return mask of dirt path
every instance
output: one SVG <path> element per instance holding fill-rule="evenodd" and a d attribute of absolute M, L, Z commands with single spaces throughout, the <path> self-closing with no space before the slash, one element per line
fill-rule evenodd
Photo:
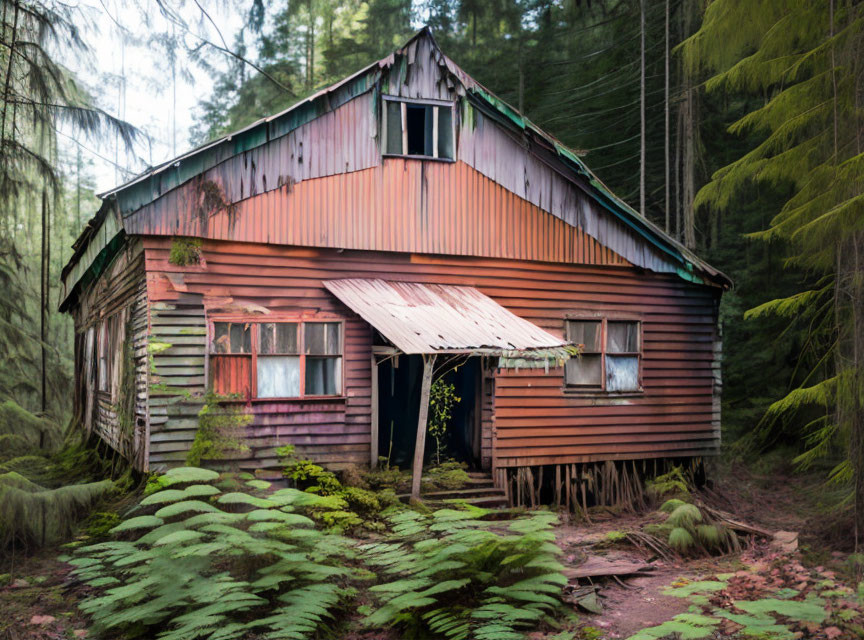
<path fill-rule="evenodd" d="M 685 599 L 664 595 L 663 591 L 678 580 L 695 580 L 705 575 L 735 570 L 740 565 L 735 558 L 718 562 L 704 560 L 667 562 L 648 556 L 626 543 L 615 543 L 610 540 L 617 532 L 638 529 L 655 518 L 651 513 L 641 516 L 622 516 L 600 522 L 563 525 L 556 532 L 556 542 L 564 552 L 562 559 L 566 567 L 577 567 L 589 557 L 598 556 L 618 562 L 650 563 L 654 568 L 649 575 L 621 577 L 620 582 L 612 578 L 600 578 L 592 581 L 599 586 L 598 599 L 602 607 L 602 613 L 594 614 L 576 608 L 584 626 L 596 629 L 598 637 L 606 638 L 626 638 L 643 629 L 661 624 L 688 610 L 690 603 Z M 580 579 L 580 583 L 586 584 L 590 581 Z"/>
<path fill-rule="evenodd" d="M 57 550 L 52 550 L 38 556 L 28 558 L 15 568 L 14 575 L 7 574 L 0 586 L 0 640 L 58 640 L 87 638 L 86 621 L 77 608 L 83 587 L 70 588 L 69 579 L 70 566 L 57 560 Z"/>

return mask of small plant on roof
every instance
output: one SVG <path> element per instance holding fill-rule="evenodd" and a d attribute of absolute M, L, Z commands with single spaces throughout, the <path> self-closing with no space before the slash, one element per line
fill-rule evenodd
<path fill-rule="evenodd" d="M 202 242 L 200 238 L 174 237 L 171 241 L 171 245 L 169 255 L 169 263 L 178 266 L 187 266 L 200 264 L 201 260 L 201 252 Z"/>

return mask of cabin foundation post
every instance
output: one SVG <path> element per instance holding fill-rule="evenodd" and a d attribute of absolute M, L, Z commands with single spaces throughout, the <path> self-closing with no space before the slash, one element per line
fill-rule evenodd
<path fill-rule="evenodd" d="M 419 414 L 412 475 L 412 486 L 411 495 L 412 499 L 419 499 L 424 456 L 430 393 L 433 374 L 433 368 L 436 356 L 432 354 L 423 356 L 424 367 L 421 386 Z"/>

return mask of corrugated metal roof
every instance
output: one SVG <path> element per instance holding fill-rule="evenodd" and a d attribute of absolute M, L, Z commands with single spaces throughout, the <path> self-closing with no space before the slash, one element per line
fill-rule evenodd
<path fill-rule="evenodd" d="M 388 281 L 377 279 L 345 279 L 324 281 L 324 286 L 345 304 L 376 329 L 405 354 L 458 353 L 487 353 L 493 355 L 511 354 L 517 351 L 548 350 L 563 350 L 569 344 L 529 322 L 519 317 L 473 287 Z"/>

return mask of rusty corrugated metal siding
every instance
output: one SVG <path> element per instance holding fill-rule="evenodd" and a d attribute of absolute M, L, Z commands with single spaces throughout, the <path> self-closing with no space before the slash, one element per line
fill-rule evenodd
<path fill-rule="evenodd" d="M 170 312 L 179 323 L 173 335 L 184 338 L 183 349 L 205 370 L 205 340 L 181 331 L 184 325 L 197 334 L 203 329 L 209 307 L 227 305 L 283 312 L 313 309 L 345 316 L 345 398 L 327 401 L 253 402 L 254 421 L 248 432 L 252 449 L 249 456 L 258 463 L 272 462 L 275 444 L 296 443 L 300 454 L 336 466 L 369 461 L 371 332 L 369 326 L 328 292 L 322 281 L 354 277 L 472 286 L 516 314 L 562 338 L 564 317 L 571 312 L 612 311 L 633 313 L 642 319 L 644 339 L 643 394 L 625 398 L 575 396 L 564 391 L 562 371 L 501 373 L 494 379 L 493 402 L 483 406 L 483 419 L 494 435 L 494 462 L 497 467 L 565 461 L 697 455 L 716 451 L 720 441 L 712 423 L 714 327 L 718 292 L 711 288 L 689 284 L 674 276 L 644 273 L 635 269 L 484 258 L 398 253 L 344 251 L 211 241 L 204 244 L 206 267 L 184 268 L 168 264 L 169 238 L 149 237 L 145 239 L 149 294 L 155 302 L 154 317 Z M 184 458 L 195 432 L 196 400 L 178 402 L 177 397 L 165 398 L 165 419 L 153 428 L 150 460 L 153 465 L 176 463 Z M 185 385 L 183 375 L 168 375 L 170 368 L 183 369 L 180 362 L 166 367 L 154 356 L 159 382 L 203 392 L 204 377 L 193 376 Z"/>
<path fill-rule="evenodd" d="M 556 217 L 579 229 L 630 262 L 656 272 L 676 273 L 676 266 L 667 257 L 659 253 L 635 233 L 625 227 L 567 178 L 557 172 L 535 155 L 525 152 L 524 144 L 505 132 L 488 118 L 468 105 L 473 112 L 474 126 L 462 128 L 459 149 L 459 159 L 521 198 L 547 211 Z"/>
<path fill-rule="evenodd" d="M 145 235 L 175 235 L 202 236 L 216 239 L 303 246 L 464 255 L 589 264 L 628 265 L 628 261 L 577 228 L 549 214 L 492 181 L 464 163 L 427 162 L 391 158 L 382 165 L 369 169 L 306 181 L 243 200 L 230 211 L 223 210 L 208 218 L 205 226 L 191 209 L 196 203 L 185 198 L 186 190 L 174 191 L 127 219 L 128 233 Z"/>

